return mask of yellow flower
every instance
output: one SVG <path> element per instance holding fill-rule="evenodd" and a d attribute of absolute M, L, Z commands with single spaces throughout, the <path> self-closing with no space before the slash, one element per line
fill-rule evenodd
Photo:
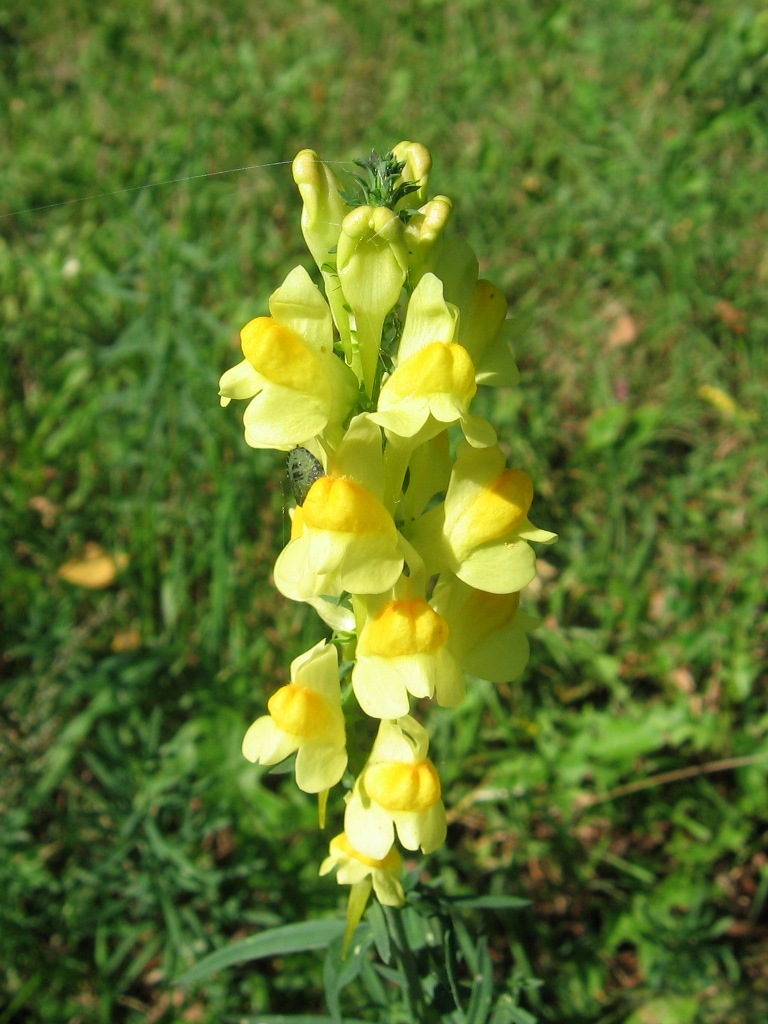
<path fill-rule="evenodd" d="M 320 596 L 337 596 L 344 592 L 355 593 L 381 592 L 392 586 L 401 574 L 403 562 L 394 521 L 379 500 L 353 479 L 327 474 L 313 484 L 301 511 L 302 532 L 290 541 L 277 560 L 274 573 L 277 587 L 286 596 L 296 600 L 306 600 Z"/>
<path fill-rule="evenodd" d="M 427 758 L 429 740 L 426 731 L 409 715 L 394 721 L 382 721 L 368 761 L 348 799 L 345 815 L 345 833 L 356 849 L 371 857 L 382 857 L 392 845 L 396 830 L 398 839 L 405 848 L 429 853 L 439 848 L 445 840 L 447 827 L 439 777 L 432 761 Z"/>
<path fill-rule="evenodd" d="M 468 351 L 477 370 L 476 379 L 478 384 L 498 386 L 513 386 L 519 382 L 519 372 L 514 361 L 507 338 L 508 328 L 512 323 L 506 319 L 508 307 L 507 301 L 499 289 L 487 280 L 479 280 L 475 287 L 470 307 L 461 319 L 458 340 Z"/>
<path fill-rule="evenodd" d="M 432 274 L 425 274 L 411 296 L 398 352 L 397 367 L 382 387 L 376 411 L 370 418 L 395 436 L 413 439 L 414 444 L 428 440 L 453 423 L 459 423 L 471 444 L 481 447 L 493 444 L 497 438 L 493 429 L 485 420 L 470 415 L 469 408 L 477 390 L 475 366 L 467 349 L 456 342 L 457 310 L 444 301 L 442 283 Z"/>
<path fill-rule="evenodd" d="M 220 382 L 221 404 L 225 406 L 233 399 L 251 399 L 244 413 L 245 440 L 251 447 L 289 449 L 323 433 L 335 444 L 341 436 L 341 424 L 348 414 L 357 394 L 357 382 L 353 373 L 333 351 L 333 331 L 330 310 L 321 293 L 304 268 L 298 266 L 289 274 L 284 283 L 270 298 L 270 316 L 253 318 L 241 331 L 241 343 L 245 359 L 223 375 Z"/>
<path fill-rule="evenodd" d="M 425 262 L 441 236 L 452 214 L 453 204 L 447 196 L 436 196 L 412 214 L 405 226 L 405 233 L 409 256 L 410 279 L 415 286 L 424 272 Z"/>
<path fill-rule="evenodd" d="M 529 476 L 520 469 L 504 469 L 504 455 L 498 447 L 475 449 L 464 443 L 459 449 L 444 502 L 422 516 L 406 533 L 407 538 L 420 553 L 430 574 L 448 569 L 474 589 L 500 594 L 521 591 L 535 576 L 535 556 L 527 541 L 550 543 L 557 539 L 555 534 L 535 528 L 527 516 L 534 492 Z"/>
<path fill-rule="evenodd" d="M 274 573 L 277 587 L 288 598 L 305 601 L 322 596 L 338 596 L 345 591 L 354 594 L 383 593 L 395 584 L 404 565 L 400 538 L 391 515 L 383 503 L 384 475 L 380 431 L 362 414 L 352 421 L 338 449 L 328 461 L 328 472 L 312 485 L 301 508 L 295 511 L 292 526 L 292 538 L 277 560 Z"/>
<path fill-rule="evenodd" d="M 435 697 L 440 705 L 455 706 L 464 697 L 465 683 L 461 667 L 448 648 L 448 627 L 445 621 L 423 598 L 389 600 L 366 620 L 359 637 L 352 679 L 355 695 L 363 711 L 370 716 L 385 719 L 399 718 L 409 712 L 409 693 L 418 698 Z"/>
<path fill-rule="evenodd" d="M 303 201 L 301 226 L 305 241 L 322 275 L 329 304 L 331 308 L 348 364 L 352 364 L 353 356 L 348 312 L 335 265 L 335 256 L 342 222 L 351 209 L 341 198 L 339 182 L 330 168 L 320 160 L 316 152 L 306 148 L 297 154 L 292 165 L 293 177 Z"/>
<path fill-rule="evenodd" d="M 465 671 L 475 676 L 494 682 L 504 682 L 519 678 L 530 656 L 527 632 L 539 625 L 539 620 L 519 611 L 520 593 L 496 594 L 471 588 L 455 577 L 445 573 L 440 578 L 432 596 L 432 604 L 448 623 L 450 631 L 449 647 Z"/>
<path fill-rule="evenodd" d="M 417 446 L 411 454 L 407 466 L 407 485 L 397 505 L 397 516 L 400 521 L 406 522 L 422 514 L 432 497 L 440 492 L 446 492 L 453 464 L 450 453 L 448 431 L 441 431 L 435 437 L 424 443 Z"/>
<path fill-rule="evenodd" d="M 398 301 L 407 273 L 407 251 L 405 243 L 403 223 L 395 212 L 385 207 L 361 206 L 349 213 L 344 219 L 338 245 L 337 262 L 338 273 L 344 295 L 353 313 L 353 322 L 360 356 L 361 376 L 368 394 L 372 393 L 378 359 L 384 320 Z"/>
<path fill-rule="evenodd" d="M 398 211 L 402 209 L 413 209 L 425 201 L 432 161 L 430 151 L 422 144 L 409 141 L 402 141 L 393 147 L 392 153 L 396 159 L 404 164 L 400 177 L 401 181 L 417 184 L 419 188 L 407 196 L 397 204 Z"/>
<path fill-rule="evenodd" d="M 243 754 L 250 761 L 264 765 L 274 765 L 296 751 L 296 783 L 306 793 L 319 793 L 328 789 L 341 779 L 347 763 L 344 716 L 341 709 L 337 651 L 334 646 L 322 641 L 309 651 L 294 660 L 291 666 L 291 682 L 277 691 L 268 702 L 269 714 L 256 720 L 247 731 L 243 741 Z"/>
<path fill-rule="evenodd" d="M 333 172 L 312 149 L 304 149 L 297 154 L 293 161 L 292 173 L 303 202 L 301 226 L 305 241 L 319 269 L 329 264 L 337 245 L 343 219 L 350 212 L 350 208 L 340 197 L 340 184 Z"/>
<path fill-rule="evenodd" d="M 466 348 L 475 367 L 477 385 L 512 386 L 519 381 L 519 373 L 513 359 L 508 340 L 511 322 L 506 319 L 508 306 L 506 299 L 497 287 L 487 280 L 478 280 L 478 263 L 474 252 L 464 240 L 445 237 L 444 229 L 451 212 L 451 202 L 444 197 L 436 197 L 424 206 L 408 223 L 406 230 L 411 266 L 410 278 L 412 285 L 431 272 L 442 282 L 445 299 L 458 312 L 458 333 L 455 340 Z"/>
<path fill-rule="evenodd" d="M 414 256 L 416 262 L 411 271 L 410 278 L 413 287 L 425 273 L 432 273 L 442 282 L 445 300 L 457 309 L 460 323 L 469 316 L 478 277 L 478 259 L 472 247 L 461 237 L 451 237 L 447 231 L 442 230 L 450 212 L 445 206 L 451 203 L 443 197 L 439 197 L 432 201 L 436 204 L 442 199 L 442 211 L 439 207 L 431 208 L 429 203 L 422 209 L 432 223 L 432 230 L 426 230 L 426 237 L 422 236 L 422 246 L 416 245 Z M 413 237 L 408 238 L 410 250 Z"/>
<path fill-rule="evenodd" d="M 391 844 L 381 857 L 371 857 L 361 852 L 354 847 L 344 832 L 330 840 L 329 855 L 323 862 L 318 872 L 321 876 L 338 867 L 337 880 L 340 884 L 356 886 L 367 879 L 371 880 L 375 894 L 382 905 L 401 906 L 406 901 L 400 879 L 402 872 L 402 858 L 398 852 Z"/>

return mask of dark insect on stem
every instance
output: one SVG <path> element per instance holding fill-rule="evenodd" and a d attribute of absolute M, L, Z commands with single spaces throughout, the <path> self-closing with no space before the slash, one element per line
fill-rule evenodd
<path fill-rule="evenodd" d="M 296 447 L 289 452 L 287 459 L 287 471 L 291 486 L 297 505 L 302 506 L 311 487 L 315 481 L 325 474 L 322 464 L 310 451 L 303 447 Z"/>

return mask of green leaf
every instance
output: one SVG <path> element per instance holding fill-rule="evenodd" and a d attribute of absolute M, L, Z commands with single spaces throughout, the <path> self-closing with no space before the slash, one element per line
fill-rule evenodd
<path fill-rule="evenodd" d="M 696 1017 L 699 1007 L 699 1002 L 694 996 L 663 996 L 652 1000 L 636 1010 L 627 1020 L 627 1024 L 692 1024 Z"/>
<path fill-rule="evenodd" d="M 491 1012 L 494 982 L 493 967 L 487 948 L 487 938 L 483 935 L 477 942 L 477 957 L 478 965 L 475 972 L 475 980 L 466 1014 L 466 1024 L 485 1024 Z"/>
<path fill-rule="evenodd" d="M 457 948 L 455 932 L 451 929 L 447 929 L 444 934 L 443 941 L 444 960 L 446 976 L 451 993 L 457 1007 L 460 1011 L 461 1003 L 458 985 L 458 980 L 457 971 L 458 967 L 457 958 Z"/>
<path fill-rule="evenodd" d="M 342 940 L 340 936 L 329 944 L 323 968 L 323 982 L 327 1006 L 336 1024 L 342 1024 L 340 996 L 341 991 L 353 981 L 360 974 L 372 941 L 371 929 L 365 927 L 357 929 L 345 956 L 342 952 Z"/>
<path fill-rule="evenodd" d="M 518 909 L 529 906 L 531 901 L 524 898 L 500 895 L 496 896 L 464 897 L 452 900 L 453 907 L 460 908 L 486 910 L 505 910 Z"/>
<path fill-rule="evenodd" d="M 342 935 L 345 927 L 344 922 L 335 919 L 326 921 L 313 921 L 278 927 L 240 941 L 212 953 L 178 978 L 175 983 L 184 986 L 192 985 L 227 967 L 257 959 L 326 948 L 330 942 Z"/>
<path fill-rule="evenodd" d="M 95 722 L 103 715 L 111 713 L 117 704 L 114 693 L 106 688 L 95 695 L 86 708 L 67 724 L 61 731 L 56 741 L 48 753 L 45 772 L 35 787 L 34 797 L 37 802 L 43 800 L 60 784 L 79 748 L 93 728 Z"/>
<path fill-rule="evenodd" d="M 629 411 L 623 405 L 614 405 L 606 408 L 594 411 L 587 424 L 585 438 L 585 446 L 588 450 L 593 451 L 611 447 L 622 435 L 626 428 L 629 418 Z"/>
<path fill-rule="evenodd" d="M 391 959 L 391 945 L 389 932 L 383 911 L 378 901 L 374 901 L 369 908 L 366 917 L 371 929 L 374 942 L 379 956 L 383 963 L 389 964 Z"/>
<path fill-rule="evenodd" d="M 326 1015 L 301 1014 L 297 1015 L 264 1015 L 260 1014 L 256 1016 L 238 1016 L 238 1024 L 335 1024 L 334 1018 Z M 369 1023 L 358 1018 L 344 1017 L 344 1024 L 367 1024 Z"/>

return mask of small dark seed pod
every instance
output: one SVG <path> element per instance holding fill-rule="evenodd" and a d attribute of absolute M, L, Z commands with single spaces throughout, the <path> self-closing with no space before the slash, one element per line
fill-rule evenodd
<path fill-rule="evenodd" d="M 302 506 L 312 485 L 316 480 L 325 474 L 322 464 L 310 451 L 303 447 L 296 447 L 289 452 L 287 459 L 287 470 L 296 504 Z"/>

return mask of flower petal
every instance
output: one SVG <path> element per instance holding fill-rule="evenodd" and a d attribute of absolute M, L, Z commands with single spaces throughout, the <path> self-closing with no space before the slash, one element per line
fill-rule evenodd
<path fill-rule="evenodd" d="M 357 660 L 352 675 L 352 680 L 355 696 L 363 711 L 372 718 L 393 719 L 409 714 L 409 701 L 405 683 L 400 673 L 383 658 L 362 658 Z"/>
<path fill-rule="evenodd" d="M 357 785 L 346 806 L 344 820 L 344 829 L 352 845 L 363 854 L 378 859 L 384 858 L 394 842 L 395 829 L 391 816 L 375 803 L 369 802 L 367 808 L 363 803 Z"/>
<path fill-rule="evenodd" d="M 347 765 L 347 755 L 345 747 L 309 743 L 301 746 L 297 752 L 295 769 L 297 787 L 306 793 L 317 793 L 330 788 L 341 780 Z"/>
<path fill-rule="evenodd" d="M 243 739 L 242 748 L 243 755 L 251 762 L 266 765 L 274 765 L 285 759 L 297 749 L 298 744 L 296 738 L 285 733 L 277 727 L 270 716 L 266 715 L 256 720 L 248 729 Z"/>
<path fill-rule="evenodd" d="M 510 543 L 492 544 L 478 548 L 468 554 L 455 571 L 456 575 L 467 584 L 477 589 L 499 594 L 520 591 L 534 579 L 536 572 L 536 559 L 532 548 L 524 540 Z"/>
<path fill-rule="evenodd" d="M 221 376 L 219 384 L 219 394 L 221 398 L 221 406 L 226 407 L 232 399 L 251 399 L 264 387 L 264 380 L 247 360 L 243 359 L 242 361 L 229 369 Z"/>

